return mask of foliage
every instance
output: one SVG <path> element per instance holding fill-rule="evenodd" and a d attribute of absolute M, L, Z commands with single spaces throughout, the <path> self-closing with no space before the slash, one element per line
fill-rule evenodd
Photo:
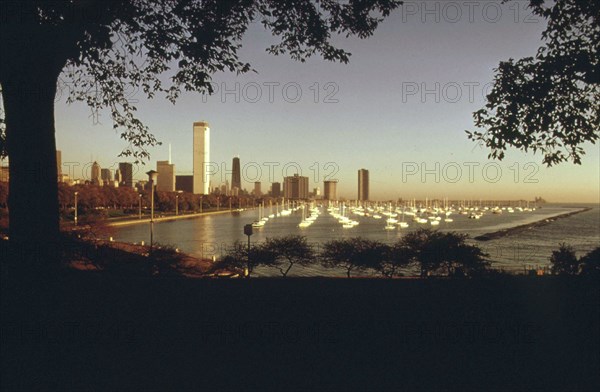
<path fill-rule="evenodd" d="M 575 275 L 579 273 L 580 266 L 580 262 L 577 258 L 573 247 L 564 243 L 561 243 L 558 250 L 554 250 L 550 258 L 550 261 L 552 265 L 551 269 L 553 274 L 562 275 Z"/>
<path fill-rule="evenodd" d="M 315 254 L 313 248 L 307 241 L 306 237 L 297 235 L 289 235 L 289 236 L 274 238 L 267 238 L 263 248 L 265 255 L 271 255 L 265 258 L 273 264 L 271 265 L 279 270 L 283 277 L 287 276 L 291 269 L 296 264 L 303 265 L 307 265 L 313 262 L 315 258 Z"/>
<path fill-rule="evenodd" d="M 158 143 L 147 127 L 136 117 L 132 97 L 139 92 L 150 99 L 160 92 L 173 103 L 183 91 L 212 92 L 211 75 L 223 71 L 246 73 L 253 68 L 238 57 L 242 39 L 251 23 L 258 22 L 279 40 L 266 50 L 273 55 L 289 54 L 293 60 L 303 61 L 316 54 L 330 61 L 348 62 L 350 54 L 332 45 L 333 35 L 369 37 L 385 17 L 401 3 L 397 0 L 382 0 L 339 2 L 332 0 L 313 1 L 307 0 L 245 0 L 235 1 L 213 0 L 170 0 L 56 1 L 49 2 L 30 0 L 18 2 L 2 2 L 2 13 L 6 15 L 18 14 L 19 18 L 5 18 L 0 26 L 0 34 L 3 38 L 1 49 L 3 60 L 20 50 L 26 38 L 28 45 L 44 47 L 44 55 L 54 56 L 58 63 L 66 64 L 59 86 L 68 92 L 67 102 L 81 101 L 87 103 L 96 119 L 103 108 L 110 110 L 114 127 L 130 145 L 121 154 L 143 160 L 150 156 L 145 148 Z M 0 65 L 0 75 L 18 68 L 19 57 Z"/>
<path fill-rule="evenodd" d="M 529 0 L 533 13 L 547 20 L 548 24 L 542 35 L 545 45 L 540 48 L 535 56 L 501 62 L 497 69 L 492 90 L 488 95 L 486 106 L 473 114 L 476 126 L 486 131 L 466 131 L 469 138 L 483 144 L 490 149 L 489 158 L 503 159 L 508 146 L 526 151 L 541 152 L 543 156 L 543 163 L 549 166 L 567 161 L 579 164 L 585 152 L 581 146 L 586 142 L 596 143 L 600 136 L 600 3 L 596 0 L 565 0 L 557 1 Z"/>
<path fill-rule="evenodd" d="M 388 250 L 386 245 L 378 241 L 373 241 L 357 237 L 348 239 L 334 240 L 325 243 L 321 252 L 322 265 L 328 268 L 342 268 L 346 270 L 347 277 L 350 277 L 352 271 L 362 272 L 370 269 L 377 270 L 381 270 L 381 264 L 385 257 Z"/>
<path fill-rule="evenodd" d="M 581 274 L 584 275 L 600 277 L 600 247 L 598 247 L 581 257 L 579 261 L 581 264 Z"/>
<path fill-rule="evenodd" d="M 384 258 L 380 264 L 379 269 L 382 274 L 387 277 L 402 276 L 401 269 L 408 268 L 413 263 L 414 255 L 413 250 L 406 246 L 402 241 L 398 241 L 393 245 L 387 248 Z"/>
<path fill-rule="evenodd" d="M 480 248 L 466 243 L 467 235 L 451 232 L 444 233 L 427 229 L 420 229 L 404 236 L 399 242 L 400 246 L 404 247 L 408 256 L 420 266 L 421 276 L 427 276 L 431 274 L 478 276 L 488 270 L 490 263 L 485 259 L 489 256 L 482 252 Z"/>

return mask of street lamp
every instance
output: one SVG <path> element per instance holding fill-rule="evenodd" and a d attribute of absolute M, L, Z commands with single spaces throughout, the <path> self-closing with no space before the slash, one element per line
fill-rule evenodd
<path fill-rule="evenodd" d="M 141 221 L 142 217 L 142 194 L 139 194 L 139 218 Z"/>
<path fill-rule="evenodd" d="M 74 192 L 74 222 L 75 226 L 77 226 L 78 220 L 78 211 L 77 213 L 78 208 L 77 201 L 78 191 Z"/>
<path fill-rule="evenodd" d="M 179 194 L 183 193 L 181 192 L 183 191 L 177 191 L 176 198 L 176 216 L 178 216 L 178 200 Z"/>
<path fill-rule="evenodd" d="M 149 179 L 149 183 L 151 190 L 151 210 L 150 231 L 150 252 L 152 252 L 153 246 L 153 234 L 154 212 L 154 184 L 156 181 L 158 174 L 158 172 L 152 170 L 146 173 L 148 175 Z"/>
<path fill-rule="evenodd" d="M 245 276 L 249 278 L 250 270 L 250 251 L 251 247 L 250 238 L 253 233 L 253 231 L 252 224 L 246 224 L 244 227 L 244 234 L 247 235 L 248 239 L 247 254 L 247 267 L 245 272 Z"/>

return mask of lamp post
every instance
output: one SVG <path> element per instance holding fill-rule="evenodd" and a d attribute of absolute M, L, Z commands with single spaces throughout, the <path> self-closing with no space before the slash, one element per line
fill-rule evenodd
<path fill-rule="evenodd" d="M 78 201 L 77 197 L 78 195 L 78 191 L 74 192 L 74 222 L 75 226 L 77 226 L 78 220 L 78 211 L 77 213 L 78 207 Z"/>
<path fill-rule="evenodd" d="M 154 184 L 157 178 L 158 172 L 152 170 L 146 173 L 149 177 L 149 183 L 151 190 L 151 210 L 150 231 L 150 252 L 152 252 L 153 246 L 153 234 L 154 212 Z"/>
<path fill-rule="evenodd" d="M 250 270 L 250 249 L 251 247 L 250 238 L 253 233 L 253 229 L 252 224 L 246 224 L 244 227 L 244 234 L 247 235 L 248 239 L 247 252 L 247 267 L 245 272 L 245 276 L 249 278 Z"/>
<path fill-rule="evenodd" d="M 176 198 L 176 216 L 178 216 L 178 201 L 179 195 L 183 192 L 181 191 L 177 191 Z"/>
<path fill-rule="evenodd" d="M 141 221 L 142 217 L 142 194 L 139 194 L 139 218 Z"/>
<path fill-rule="evenodd" d="M 200 198 L 200 213 L 204 212 L 203 211 L 203 195 L 201 195 Z"/>

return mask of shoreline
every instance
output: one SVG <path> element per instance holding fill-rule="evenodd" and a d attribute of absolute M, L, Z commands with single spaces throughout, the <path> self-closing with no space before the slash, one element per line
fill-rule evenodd
<path fill-rule="evenodd" d="M 231 210 L 227 209 L 227 210 L 212 211 L 199 213 L 186 214 L 169 216 L 154 218 L 154 223 L 179 220 L 186 219 L 191 219 L 203 216 L 238 212 L 235 210 Z M 112 227 L 126 226 L 130 225 L 141 224 L 147 224 L 151 222 L 150 218 L 139 219 L 131 219 L 115 222 L 109 222 L 105 225 Z"/>
<path fill-rule="evenodd" d="M 546 225 L 555 221 L 556 220 L 569 217 L 580 213 L 588 211 L 592 209 L 591 207 L 587 207 L 578 210 L 569 212 L 548 218 L 545 218 L 534 222 L 521 225 L 484 234 L 473 238 L 474 240 L 481 241 L 488 241 L 504 237 L 518 233 L 530 228 L 535 227 L 540 227 Z"/>

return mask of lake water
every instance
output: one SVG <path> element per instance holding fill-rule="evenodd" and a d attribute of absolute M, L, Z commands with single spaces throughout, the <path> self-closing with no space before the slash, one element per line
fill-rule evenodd
<path fill-rule="evenodd" d="M 522 269 L 527 266 L 541 266 L 549 264 L 548 258 L 562 241 L 572 245 L 580 256 L 600 245 L 600 209 L 598 205 L 548 204 L 534 211 L 494 214 L 488 212 L 479 219 L 469 219 L 467 215 L 451 214 L 452 223 L 442 221 L 436 228 L 443 231 L 455 231 L 467 234 L 472 237 L 499 230 L 538 221 L 586 207 L 593 207 L 590 211 L 555 220 L 543 226 L 529 228 L 524 231 L 501 238 L 485 242 L 473 241 L 489 254 L 494 266 L 514 270 Z M 243 233 L 243 226 L 257 219 L 257 210 L 210 215 L 190 219 L 155 223 L 154 230 L 155 242 L 174 246 L 187 253 L 204 258 L 220 257 L 237 240 L 247 243 L 247 238 Z M 345 228 L 322 207 L 322 213 L 312 226 L 299 229 L 298 224 L 302 219 L 301 209 L 289 215 L 270 219 L 263 228 L 255 229 L 251 239 L 252 243 L 261 242 L 267 238 L 293 234 L 305 235 L 310 243 L 316 246 L 332 239 L 361 237 L 393 243 L 406 233 L 422 227 L 435 228 L 430 225 L 413 222 L 410 216 L 405 216 L 410 228 L 385 231 L 385 216 L 381 220 L 351 214 L 351 218 L 361 223 L 350 230 Z M 134 242 L 149 241 L 149 224 L 115 227 L 115 241 Z M 289 275 L 302 276 L 342 276 L 344 271 L 334 271 L 315 265 L 308 267 L 295 266 Z M 259 269 L 257 275 L 278 275 L 278 271 Z M 271 214 L 270 209 L 266 208 L 266 215 Z"/>

